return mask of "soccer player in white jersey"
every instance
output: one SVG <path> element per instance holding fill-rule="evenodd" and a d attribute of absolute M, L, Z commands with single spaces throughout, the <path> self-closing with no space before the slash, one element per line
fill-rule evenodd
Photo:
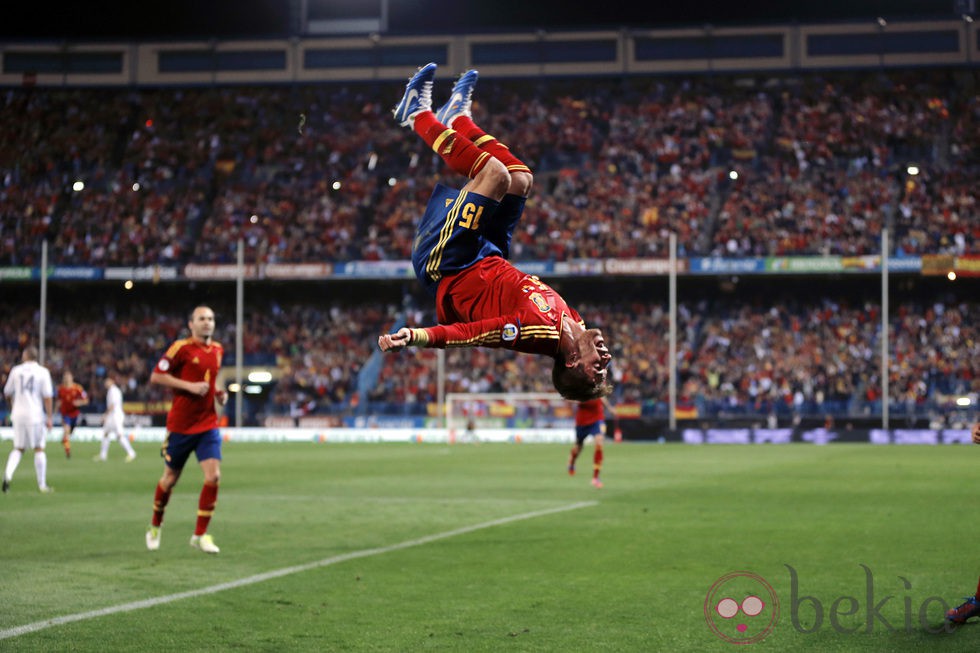
<path fill-rule="evenodd" d="M 21 363 L 12 368 L 3 390 L 11 407 L 11 417 L 14 433 L 14 448 L 9 455 L 3 477 L 2 488 L 3 493 L 9 492 L 12 477 L 26 449 L 33 448 L 36 476 L 39 489 L 43 494 L 53 491 L 46 483 L 46 455 L 44 450 L 46 434 L 53 426 L 53 385 L 50 372 L 37 362 L 38 352 L 35 347 L 29 346 L 24 349 Z"/>
<path fill-rule="evenodd" d="M 106 410 L 103 421 L 103 434 L 100 453 L 94 460 L 102 462 L 106 461 L 109 447 L 113 437 L 117 440 L 127 453 L 126 462 L 130 462 L 136 458 L 136 454 L 132 446 L 124 434 L 123 424 L 124 420 L 123 397 L 120 389 L 111 374 L 105 379 L 106 397 Z"/>

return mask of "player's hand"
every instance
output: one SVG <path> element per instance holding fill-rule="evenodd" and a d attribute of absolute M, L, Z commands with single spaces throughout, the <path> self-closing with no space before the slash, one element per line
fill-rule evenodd
<path fill-rule="evenodd" d="M 378 343 L 379 347 L 383 352 L 398 351 L 408 346 L 411 338 L 411 331 L 407 327 L 403 327 L 393 334 L 384 334 L 379 336 Z"/>
<path fill-rule="evenodd" d="M 971 433 L 973 443 L 980 444 L 980 422 L 973 425 Z"/>
<path fill-rule="evenodd" d="M 207 395 L 210 389 L 209 383 L 205 381 L 199 382 L 191 382 L 188 391 L 192 394 L 198 395 L 203 397 Z"/>
<path fill-rule="evenodd" d="M 216 390 L 215 395 L 216 400 L 218 401 L 219 405 L 223 406 L 226 405 L 228 398 L 228 393 L 224 390 Z"/>

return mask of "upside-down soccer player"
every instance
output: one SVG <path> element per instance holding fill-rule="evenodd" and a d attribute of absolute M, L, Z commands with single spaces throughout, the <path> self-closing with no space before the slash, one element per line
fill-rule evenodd
<path fill-rule="evenodd" d="M 216 327 L 213 310 L 206 306 L 198 306 L 192 312 L 189 323 L 191 337 L 175 341 L 158 362 L 150 378 L 150 382 L 172 388 L 174 392 L 172 405 L 167 417 L 167 436 L 162 448 L 165 465 L 163 474 L 155 490 L 154 505 L 151 523 L 146 534 L 146 545 L 149 550 L 159 550 L 165 507 L 191 453 L 195 454 L 205 477 L 199 499 L 196 526 L 189 545 L 204 552 L 215 554 L 220 551 L 207 531 L 216 504 L 220 475 L 221 445 L 216 404 L 225 405 L 228 393 L 214 387 L 223 357 L 223 346 L 211 338 Z"/>
<path fill-rule="evenodd" d="M 511 240 L 533 182 L 532 171 L 503 144 L 477 127 L 471 117 L 471 97 L 478 75 L 474 69 L 463 74 L 455 84 L 449 101 L 434 114 L 431 96 L 436 64 L 428 63 L 411 78 L 394 115 L 401 125 L 412 127 L 451 169 L 471 179 L 461 190 L 437 184 L 420 221 L 413 249 L 413 266 L 418 280 L 435 297 L 439 325 L 422 328 L 400 328 L 396 333 L 379 336 L 381 351 L 396 351 L 408 346 L 445 348 L 481 346 L 513 349 L 519 352 L 551 356 L 554 360 L 552 378 L 555 388 L 567 399 L 580 401 L 607 396 L 612 388 L 607 369 L 611 356 L 599 329 L 587 329 L 578 313 L 551 287 L 507 262 Z"/>

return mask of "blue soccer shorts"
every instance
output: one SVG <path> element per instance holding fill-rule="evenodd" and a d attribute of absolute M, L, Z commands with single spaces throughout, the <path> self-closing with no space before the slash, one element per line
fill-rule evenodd
<path fill-rule="evenodd" d="M 222 440 L 219 430 L 215 428 L 198 434 L 184 434 L 169 432 L 162 446 L 161 455 L 164 459 L 167 466 L 176 471 L 181 471 L 193 451 L 199 462 L 210 459 L 221 460 L 221 446 Z"/>

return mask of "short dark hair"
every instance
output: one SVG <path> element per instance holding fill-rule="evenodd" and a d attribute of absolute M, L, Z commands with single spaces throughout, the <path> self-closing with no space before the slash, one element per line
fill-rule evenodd
<path fill-rule="evenodd" d="M 552 380 L 555 388 L 563 398 L 580 402 L 605 397 L 612 393 L 613 386 L 610 379 L 598 384 L 593 383 L 578 370 L 567 366 L 564 356 L 560 353 L 556 356 L 552 374 Z"/>
<path fill-rule="evenodd" d="M 195 305 L 192 309 L 188 315 L 188 321 L 192 321 L 194 314 L 198 309 L 203 308 L 210 310 L 214 312 L 212 308 L 208 305 L 203 303 L 198 303 L 200 304 Z"/>

